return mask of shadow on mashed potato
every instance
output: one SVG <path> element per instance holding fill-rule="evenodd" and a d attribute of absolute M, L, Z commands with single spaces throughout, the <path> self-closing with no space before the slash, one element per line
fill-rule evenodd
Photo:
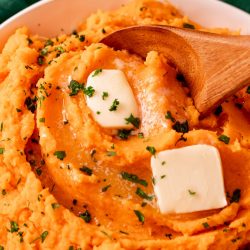
<path fill-rule="evenodd" d="M 43 40 L 36 36 L 30 36 L 27 28 L 20 28 L 9 39 L 0 56 L 0 187 L 1 191 L 0 208 L 0 245 L 7 249 L 27 249 L 31 248 L 64 249 L 174 249 L 236 249 L 247 243 L 250 221 L 249 205 L 250 161 L 250 100 L 249 89 L 244 89 L 228 100 L 212 114 L 201 122 L 198 118 L 199 114 L 195 108 L 185 81 L 178 71 L 170 66 L 164 57 L 153 51 L 149 52 L 145 61 L 140 58 L 125 51 L 115 51 L 98 42 L 101 38 L 115 30 L 128 26 L 140 24 L 157 24 L 191 28 L 202 28 L 180 15 L 176 9 L 168 4 L 147 0 L 138 0 L 111 12 L 99 12 L 93 14 L 75 31 L 70 35 L 65 35 L 47 40 Z M 196 144 L 209 144 L 218 148 L 222 158 L 225 186 L 227 192 L 228 206 L 222 209 L 185 214 L 177 214 L 163 215 L 159 212 L 154 195 L 150 162 L 150 152 L 145 148 L 152 146 L 158 151 Z M 93 118 L 85 100 L 84 92 L 79 90 L 84 86 L 90 73 L 96 69 L 119 69 L 124 72 L 133 91 L 140 111 L 140 126 L 130 133 L 119 137 L 100 127 Z M 140 187 L 147 195 L 145 200 L 135 192 Z M 77 82 L 74 89 L 68 87 L 71 79 Z M 215 29 L 214 32 L 228 33 L 227 29 Z M 185 123 L 185 131 L 177 129 Z M 221 140 L 221 135 L 226 136 L 229 141 Z"/>

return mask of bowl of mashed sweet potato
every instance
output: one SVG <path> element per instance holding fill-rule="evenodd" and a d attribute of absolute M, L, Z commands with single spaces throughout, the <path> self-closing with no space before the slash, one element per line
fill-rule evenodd
<path fill-rule="evenodd" d="M 49 15 L 46 21 L 30 23 L 30 12 L 19 15 L 19 22 L 14 20 L 0 27 L 1 46 L 0 63 L 0 229 L 0 249 L 182 249 L 239 249 L 249 243 L 250 211 L 250 84 L 231 97 L 202 121 L 190 95 L 188 85 L 182 75 L 159 53 L 150 50 L 145 60 L 124 50 L 117 51 L 99 42 L 107 35 L 115 31 L 129 26 L 154 24 L 180 27 L 224 34 L 239 34 L 241 27 L 243 33 L 249 32 L 250 16 L 232 8 L 232 13 L 222 14 L 221 22 L 216 25 L 214 20 L 209 23 L 207 16 L 203 21 L 200 13 L 193 17 L 194 7 L 185 7 L 186 1 L 173 1 L 177 8 L 171 2 L 151 0 L 132 0 L 119 3 L 100 1 L 88 2 L 80 4 L 82 15 L 76 14 L 70 6 L 68 16 L 64 7 L 64 22 L 53 27 L 53 17 Z M 162 151 L 187 147 L 203 144 L 215 147 L 220 154 L 227 205 L 221 208 L 187 213 L 175 213 L 163 214 L 159 209 L 154 188 L 156 180 L 152 173 L 150 158 Z M 86 101 L 98 93 L 97 89 L 87 86 L 88 81 L 110 70 L 123 72 L 137 106 L 137 113 L 124 117 L 124 126 L 112 127 L 112 118 L 105 127 L 96 117 L 103 115 L 99 110 L 94 113 Z M 100 93 L 102 101 L 110 101 L 109 110 L 113 114 L 123 106 L 119 98 L 111 98 L 111 92 L 104 92 Z M 224 24 L 237 13 L 242 18 L 240 23 Z M 214 1 L 208 1 L 207 8 L 213 3 L 221 5 L 225 10 L 232 7 Z M 45 16 L 36 12 L 44 5 L 39 3 L 33 14 Z M 54 5 L 56 1 L 46 1 L 47 7 Z M 188 190 L 189 196 L 194 196 L 196 192 Z M 198 6 L 202 6 L 202 1 L 193 1 Z"/>

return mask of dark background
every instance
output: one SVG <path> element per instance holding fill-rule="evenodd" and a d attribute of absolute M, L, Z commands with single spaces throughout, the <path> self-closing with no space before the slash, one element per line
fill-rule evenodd
<path fill-rule="evenodd" d="M 1 23 L 8 18 L 13 15 L 17 12 L 30 5 L 38 1 L 36 0 L 0 0 L 0 23 Z M 224 0 L 224 2 L 226 2 L 238 7 L 250 13 L 250 0 Z M 207 0 L 203 0 L 205 1 Z"/>

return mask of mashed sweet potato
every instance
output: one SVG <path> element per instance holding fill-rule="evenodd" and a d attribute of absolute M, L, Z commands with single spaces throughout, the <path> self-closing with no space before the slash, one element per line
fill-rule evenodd
<path fill-rule="evenodd" d="M 190 96 L 187 84 L 177 70 L 171 67 L 163 56 L 154 51 L 149 52 L 145 61 L 140 58 L 125 51 L 117 51 L 97 42 L 106 35 L 123 27 L 140 24 L 156 24 L 203 29 L 179 14 L 177 10 L 169 4 L 151 0 L 137 0 L 117 10 L 109 12 L 98 11 L 91 16 L 71 34 L 45 40 L 30 35 L 27 28 L 18 29 L 9 39 L 0 56 L 0 243 L 1 249 L 154 249 L 236 249 L 249 243 L 250 215 L 250 101 L 249 88 L 245 88 L 229 99 L 212 114 L 205 119 L 201 120 Z M 139 186 L 148 194 L 154 196 L 152 176 L 150 165 L 150 152 L 146 151 L 147 146 L 153 146 L 157 151 L 201 143 L 215 146 L 219 149 L 222 159 L 225 185 L 228 199 L 228 206 L 222 209 L 178 215 L 162 215 L 157 207 L 155 198 L 143 199 L 134 193 Z M 99 69 L 119 69 L 124 72 L 133 91 L 140 109 L 140 126 L 125 141 L 111 131 L 102 128 L 94 121 L 86 104 L 83 91 L 72 96 L 69 86 L 69 79 L 73 79 L 80 83 L 85 83 L 89 74 L 94 70 Z M 212 32 L 228 33 L 228 29 L 216 29 Z M 182 134 L 176 124 L 185 128 Z"/>

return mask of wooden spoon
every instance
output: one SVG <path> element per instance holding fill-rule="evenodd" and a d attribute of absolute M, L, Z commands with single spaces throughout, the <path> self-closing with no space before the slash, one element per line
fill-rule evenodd
<path fill-rule="evenodd" d="M 167 57 L 170 63 L 174 64 L 177 68 L 184 76 L 190 88 L 193 99 L 196 107 L 203 117 L 213 110 L 227 98 L 250 83 L 250 36 L 242 36 L 220 35 L 188 29 L 184 29 L 166 26 L 150 26 L 135 26 L 126 28 L 115 32 L 105 37 L 101 42 L 117 50 L 125 49 L 142 57 L 145 58 L 149 51 L 157 51 Z"/>

